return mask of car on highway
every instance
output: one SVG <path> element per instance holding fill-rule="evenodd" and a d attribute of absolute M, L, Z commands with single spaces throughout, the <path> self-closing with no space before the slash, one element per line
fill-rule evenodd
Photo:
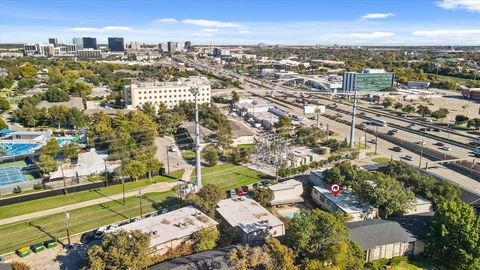
<path fill-rule="evenodd" d="M 426 130 L 426 128 L 420 128 L 419 131 L 425 132 Z"/>
<path fill-rule="evenodd" d="M 394 132 L 390 130 L 390 131 L 387 132 L 387 135 L 393 135 L 391 136 L 395 135 L 395 132 Z"/>
<path fill-rule="evenodd" d="M 451 151 L 451 148 L 447 146 L 443 146 L 439 148 L 442 150 L 447 151 Z"/>
<path fill-rule="evenodd" d="M 366 113 L 364 112 L 362 112 L 358 115 L 362 116 L 366 116 Z"/>
<path fill-rule="evenodd" d="M 401 158 L 409 161 L 413 161 L 413 157 L 409 155 L 406 155 Z"/>
<path fill-rule="evenodd" d="M 416 141 L 415 144 L 421 145 L 425 145 L 424 141 L 420 140 L 418 141 Z"/>
<path fill-rule="evenodd" d="M 402 150 L 400 147 L 396 146 L 391 149 L 396 152 L 401 152 Z"/>
<path fill-rule="evenodd" d="M 369 141 L 369 143 L 374 144 L 375 144 L 378 142 L 374 139 L 373 139 Z"/>
<path fill-rule="evenodd" d="M 434 144 L 434 145 L 439 146 L 444 146 L 445 144 L 441 142 L 437 142 L 435 143 Z"/>
<path fill-rule="evenodd" d="M 396 133 L 400 130 L 396 129 L 391 129 L 390 131 L 394 133 Z"/>
<path fill-rule="evenodd" d="M 433 131 L 436 132 L 440 132 L 440 129 L 436 128 L 433 128 Z"/>
<path fill-rule="evenodd" d="M 469 145 L 476 146 L 480 146 L 480 140 L 475 141 L 469 142 Z"/>
<path fill-rule="evenodd" d="M 416 126 L 414 125 L 416 124 L 412 123 L 408 125 L 407 128 L 411 128 Z"/>

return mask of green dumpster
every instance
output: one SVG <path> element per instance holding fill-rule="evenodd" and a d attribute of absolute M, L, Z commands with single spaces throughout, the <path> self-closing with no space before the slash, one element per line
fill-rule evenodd
<path fill-rule="evenodd" d="M 17 250 L 16 251 L 17 255 L 20 257 L 25 257 L 29 255 L 30 255 L 30 251 L 29 247 L 23 247 Z"/>
<path fill-rule="evenodd" d="M 52 239 L 53 240 L 49 240 L 44 242 L 44 246 L 47 248 L 52 248 L 56 246 L 57 245 L 57 241 Z"/>
<path fill-rule="evenodd" d="M 44 250 L 45 248 L 43 244 L 36 244 L 38 245 L 33 245 L 31 246 L 31 250 L 36 253 L 38 253 Z"/>

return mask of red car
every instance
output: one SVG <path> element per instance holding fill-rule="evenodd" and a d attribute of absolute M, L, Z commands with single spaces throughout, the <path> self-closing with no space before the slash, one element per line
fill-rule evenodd
<path fill-rule="evenodd" d="M 437 142 L 433 145 L 440 146 L 444 146 L 444 143 L 440 142 Z"/>
<path fill-rule="evenodd" d="M 247 192 L 245 192 L 242 188 L 238 188 L 237 190 L 236 188 L 236 194 L 239 196 L 243 196 L 247 194 Z"/>

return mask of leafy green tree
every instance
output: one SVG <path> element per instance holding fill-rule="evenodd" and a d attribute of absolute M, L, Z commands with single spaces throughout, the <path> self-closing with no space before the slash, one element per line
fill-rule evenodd
<path fill-rule="evenodd" d="M 9 110 L 11 108 L 10 105 L 9 101 L 4 97 L 0 97 L 0 112 L 4 112 Z"/>
<path fill-rule="evenodd" d="M 431 112 L 428 106 L 423 105 L 419 105 L 416 112 L 422 116 L 423 117 L 427 116 L 431 114 Z"/>
<path fill-rule="evenodd" d="M 77 143 L 69 142 L 71 143 L 66 143 L 62 146 L 61 151 L 62 157 L 65 159 L 71 159 L 77 157 L 80 152 L 80 147 Z"/>
<path fill-rule="evenodd" d="M 292 126 L 292 122 L 290 118 L 286 115 L 280 117 L 278 121 L 274 124 L 274 126 L 277 130 L 277 133 L 284 134 L 288 133 L 290 129 Z"/>
<path fill-rule="evenodd" d="M 123 174 L 126 175 L 130 176 L 131 179 L 136 182 L 139 178 L 147 173 L 147 169 L 144 163 L 141 162 L 136 160 L 130 160 L 126 162 L 125 162 L 121 169 Z"/>
<path fill-rule="evenodd" d="M 35 78 L 22 78 L 22 79 L 18 81 L 17 86 L 20 91 L 26 91 L 33 88 L 38 82 Z"/>
<path fill-rule="evenodd" d="M 88 84 L 80 81 L 76 81 L 75 83 L 70 86 L 69 90 L 71 94 L 76 94 L 80 96 L 84 96 L 88 95 L 92 93 L 92 87 Z"/>
<path fill-rule="evenodd" d="M 470 128 L 474 127 L 476 130 L 480 129 L 480 118 L 474 118 L 467 121 L 467 127 Z"/>
<path fill-rule="evenodd" d="M 65 102 L 70 100 L 70 98 L 69 94 L 59 88 L 55 86 L 51 86 L 45 93 L 45 99 L 50 102 Z"/>
<path fill-rule="evenodd" d="M 41 170 L 44 174 L 49 174 L 49 173 L 57 170 L 58 168 L 58 164 L 57 162 L 52 156 L 48 155 L 42 155 L 42 153 L 39 157 L 39 161 L 37 164 Z"/>
<path fill-rule="evenodd" d="M 476 216 L 473 207 L 462 202 L 458 201 L 448 201 L 440 205 L 435 214 L 430 226 L 430 230 L 425 241 L 427 254 L 440 263 L 450 269 L 468 270 L 472 269 L 480 269 L 480 217 Z"/>
<path fill-rule="evenodd" d="M 232 91 L 232 93 L 231 104 L 235 104 L 235 103 L 239 102 L 240 98 L 239 94 L 235 91 Z"/>
<path fill-rule="evenodd" d="M 300 127 L 295 130 L 295 137 L 296 137 L 299 144 L 312 147 L 317 146 L 317 145 L 319 141 L 323 141 L 326 137 L 327 133 L 323 131 L 316 127 L 312 127 L 305 126 L 301 127 Z"/>
<path fill-rule="evenodd" d="M 0 89 L 8 89 L 12 87 L 14 83 L 14 78 L 13 80 L 12 76 L 8 75 L 9 76 L 1 77 L 0 78 Z"/>
<path fill-rule="evenodd" d="M 408 114 L 415 112 L 415 107 L 409 104 L 406 105 L 406 106 L 402 108 L 402 111 Z"/>
<path fill-rule="evenodd" d="M 348 229 L 343 225 L 345 221 L 327 212 L 317 209 L 304 212 L 302 215 L 294 215 L 292 222 L 286 232 L 286 239 L 287 245 L 293 249 L 299 257 L 304 260 L 309 259 L 316 259 L 326 263 L 345 267 L 341 269 L 360 269 L 363 265 L 363 255 L 361 250 L 358 245 L 350 240 Z M 332 257 L 333 251 L 342 248 L 343 255 Z"/>
<path fill-rule="evenodd" d="M 48 113 L 52 122 L 52 124 L 57 124 L 59 129 L 64 123 L 65 123 L 67 118 L 67 114 L 69 110 L 68 107 L 67 107 L 63 105 L 54 105 L 48 109 Z"/>
<path fill-rule="evenodd" d="M 52 138 L 47 141 L 46 145 L 39 149 L 40 156 L 41 155 L 49 155 L 53 157 L 54 157 L 58 154 L 59 146 L 57 140 L 54 138 Z"/>
<path fill-rule="evenodd" d="M 384 99 L 382 103 L 382 105 L 384 108 L 388 108 L 390 107 L 394 104 L 394 100 L 391 98 L 388 97 Z"/>
<path fill-rule="evenodd" d="M 431 116 L 437 119 L 441 119 L 446 118 L 449 113 L 449 110 L 445 108 L 441 108 L 431 113 Z"/>
<path fill-rule="evenodd" d="M 0 130 L 3 129 L 8 129 L 8 125 L 7 124 L 3 119 L 4 118 L 0 118 Z"/>
<path fill-rule="evenodd" d="M 258 202 L 263 206 L 266 207 L 270 206 L 271 201 L 274 199 L 274 195 L 273 191 L 268 188 L 255 187 L 250 193 L 251 196 Z"/>
<path fill-rule="evenodd" d="M 464 115 L 456 115 L 455 120 L 455 124 L 460 125 L 462 125 L 466 123 L 469 119 L 470 118 Z"/>
<path fill-rule="evenodd" d="M 143 104 L 139 109 L 141 111 L 153 119 L 153 120 L 156 119 L 156 111 L 155 104 L 154 106 L 151 102 L 147 102 Z"/>
<path fill-rule="evenodd" d="M 214 216 L 217 203 L 221 200 L 225 198 L 225 193 L 218 186 L 211 184 L 206 184 L 196 193 L 189 193 L 186 198 L 186 201 L 191 204 L 198 208 L 203 212 L 211 217 Z"/>
<path fill-rule="evenodd" d="M 396 110 L 400 110 L 399 109 L 401 110 L 404 106 L 403 103 L 400 102 L 396 102 L 394 105 L 394 109 Z"/>
<path fill-rule="evenodd" d="M 30 63 L 28 62 L 20 66 L 20 72 L 23 77 L 35 77 L 37 74 L 37 69 Z"/>
<path fill-rule="evenodd" d="M 66 123 L 67 123 L 73 127 L 74 129 L 86 126 L 89 121 L 89 117 L 83 113 L 80 109 L 73 107 L 74 108 L 70 108 L 66 114 Z"/>
<path fill-rule="evenodd" d="M 237 246 L 226 255 L 229 267 L 234 270 L 273 270 L 272 260 L 268 253 L 264 249 L 260 247 L 241 246 Z"/>
<path fill-rule="evenodd" d="M 206 148 L 204 152 L 204 159 L 206 160 L 210 167 L 212 167 L 216 165 L 218 161 L 218 155 L 216 147 L 210 146 Z"/>
<path fill-rule="evenodd" d="M 108 270 L 127 269 L 138 270 L 145 269 L 153 263 L 150 246 L 150 236 L 146 233 L 136 230 L 129 232 L 121 230 L 116 233 L 108 233 L 104 236 L 100 245 L 95 245 L 88 250 L 87 255 L 87 260 L 89 269 L 96 270 Z"/>
<path fill-rule="evenodd" d="M 279 177 L 284 179 L 285 178 L 289 177 L 292 173 L 292 172 L 291 168 L 287 167 L 281 167 L 277 169 L 277 174 Z"/>
<path fill-rule="evenodd" d="M 215 226 L 211 226 L 202 229 L 194 233 L 191 237 L 193 241 L 193 247 L 195 252 L 201 252 L 205 251 L 210 250 L 216 247 L 216 243 L 221 235 Z"/>
<path fill-rule="evenodd" d="M 266 253 L 270 255 L 271 261 L 271 265 L 273 269 L 292 270 L 296 269 L 294 262 L 295 258 L 293 251 L 289 248 L 281 243 L 278 239 L 274 238 L 267 238 L 263 247 Z"/>

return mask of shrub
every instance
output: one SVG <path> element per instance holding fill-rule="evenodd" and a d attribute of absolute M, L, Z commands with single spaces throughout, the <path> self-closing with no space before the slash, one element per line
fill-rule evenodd
<path fill-rule="evenodd" d="M 12 269 L 15 270 L 29 270 L 32 268 L 29 265 L 23 262 L 19 261 L 13 261 L 11 264 Z"/>
<path fill-rule="evenodd" d="M 392 258 L 390 261 L 390 265 L 398 265 L 402 263 L 407 262 L 408 260 L 406 256 L 399 256 Z"/>
<path fill-rule="evenodd" d="M 42 183 L 38 183 L 34 184 L 33 188 L 36 190 L 40 190 L 45 188 L 45 185 Z"/>
<path fill-rule="evenodd" d="M 20 186 L 16 186 L 13 190 L 13 193 L 17 194 L 22 192 L 22 190 Z"/>

